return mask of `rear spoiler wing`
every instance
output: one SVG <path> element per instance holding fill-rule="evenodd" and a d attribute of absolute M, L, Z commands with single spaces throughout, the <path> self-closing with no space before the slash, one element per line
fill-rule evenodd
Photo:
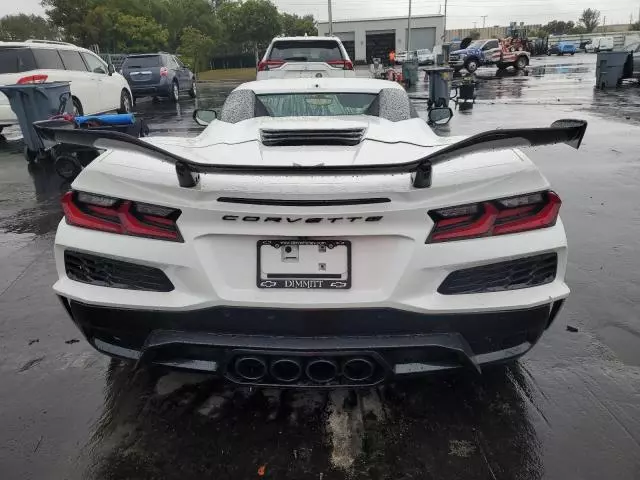
<path fill-rule="evenodd" d="M 35 122 L 34 127 L 42 138 L 52 142 L 140 153 L 166 163 L 174 165 L 179 185 L 186 188 L 194 188 L 199 182 L 199 173 L 291 176 L 289 175 L 345 175 L 412 174 L 412 183 L 415 188 L 427 188 L 431 186 L 432 166 L 466 155 L 480 152 L 520 147 L 531 147 L 562 143 L 578 149 L 586 132 L 587 122 L 582 120 L 565 119 L 556 121 L 547 128 L 534 128 L 500 129 L 477 134 L 443 148 L 417 160 L 395 164 L 287 166 L 235 165 L 206 164 L 193 161 L 126 134 L 112 131 L 81 129 L 74 128 L 72 123 L 55 120 Z"/>

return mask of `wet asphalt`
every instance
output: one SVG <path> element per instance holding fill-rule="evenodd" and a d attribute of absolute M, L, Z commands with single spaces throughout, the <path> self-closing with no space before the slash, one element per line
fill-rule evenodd
<path fill-rule="evenodd" d="M 590 122 L 583 145 L 579 152 L 562 145 L 527 151 L 563 199 L 562 215 L 571 247 L 566 281 L 573 291 L 562 313 L 534 350 L 514 367 L 488 372 L 481 377 L 465 372 L 400 383 L 364 391 L 293 391 L 232 388 L 205 375 L 152 369 L 133 370 L 131 366 L 99 355 L 83 340 L 50 290 L 56 278 L 52 249 L 55 229 L 60 217 L 59 196 L 68 186 L 45 165 L 28 169 L 13 131 L 0 146 L 0 478 L 5 479 L 318 479 L 640 479 L 640 86 L 630 84 L 609 92 L 595 92 L 595 55 L 578 54 L 574 57 L 535 58 L 526 74 L 497 74 L 493 69 L 479 69 L 478 100 L 471 110 L 457 111 L 447 134 L 469 134 L 496 127 L 544 126 L 559 118 L 582 118 Z M 195 135 L 200 130 L 190 118 L 195 107 L 219 107 L 234 83 L 201 85 L 198 100 L 183 99 L 178 103 L 140 101 L 135 109 L 151 126 L 152 134 Z M 426 116 L 426 102 L 416 99 L 417 109 Z M 424 95 L 422 84 L 414 95 Z"/>

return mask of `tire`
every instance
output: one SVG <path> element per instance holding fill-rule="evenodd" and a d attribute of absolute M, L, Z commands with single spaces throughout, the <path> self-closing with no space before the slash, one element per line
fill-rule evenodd
<path fill-rule="evenodd" d="M 121 93 L 120 106 L 118 113 L 123 114 L 127 113 L 131 113 L 133 105 L 133 102 L 130 95 L 126 89 L 123 89 Z"/>
<path fill-rule="evenodd" d="M 570 54 L 571 56 L 575 55 L 575 52 L 573 52 Z"/>
<path fill-rule="evenodd" d="M 468 59 L 465 63 L 465 67 L 469 73 L 474 73 L 477 69 L 479 65 L 478 66 L 478 61 L 479 60 L 471 58 L 473 59 Z"/>
<path fill-rule="evenodd" d="M 197 89 L 196 82 L 197 84 L 195 77 L 192 82 L 192 86 L 188 93 L 189 93 L 190 97 L 192 98 L 196 98 L 197 94 Z"/>
<path fill-rule="evenodd" d="M 83 116 L 84 114 L 83 108 L 81 102 L 75 97 L 72 98 L 73 106 L 73 112 L 75 116 Z"/>
<path fill-rule="evenodd" d="M 70 156 L 66 155 L 62 155 L 55 159 L 54 167 L 58 175 L 62 178 L 69 181 L 75 179 L 82 170 L 82 165 L 74 158 Z"/>
<path fill-rule="evenodd" d="M 179 101 L 179 85 L 177 81 L 172 82 L 172 88 L 169 97 L 175 104 Z"/>
<path fill-rule="evenodd" d="M 528 60 L 526 56 L 519 56 L 514 65 L 515 69 L 517 70 L 521 70 L 525 68 L 528 64 Z"/>

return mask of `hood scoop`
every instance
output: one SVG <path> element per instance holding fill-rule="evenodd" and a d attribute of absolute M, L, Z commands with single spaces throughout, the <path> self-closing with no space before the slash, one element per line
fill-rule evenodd
<path fill-rule="evenodd" d="M 365 128 L 350 128 L 347 129 L 261 129 L 261 141 L 266 146 L 292 146 L 315 145 L 331 145 L 352 146 L 357 145 L 363 140 Z"/>

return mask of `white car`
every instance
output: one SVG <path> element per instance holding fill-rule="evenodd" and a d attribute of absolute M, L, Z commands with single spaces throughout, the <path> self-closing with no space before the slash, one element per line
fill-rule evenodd
<path fill-rule="evenodd" d="M 592 39 L 591 43 L 585 45 L 585 51 L 589 53 L 597 53 L 601 51 L 612 51 L 614 48 L 614 41 L 613 37 L 600 37 Z"/>
<path fill-rule="evenodd" d="M 273 39 L 258 67 L 257 80 L 295 78 L 306 77 L 321 78 L 325 77 L 340 78 L 355 77 L 354 66 L 347 52 L 339 38 L 335 37 L 279 37 Z"/>
<path fill-rule="evenodd" d="M 581 120 L 562 120 L 547 128 L 496 130 L 469 137 L 439 137 L 415 112 L 405 91 L 398 84 L 377 79 L 313 79 L 253 82 L 241 85 L 228 96 L 219 116 L 196 138 L 156 137 L 139 139 L 116 133 L 39 126 L 42 135 L 52 140 L 107 149 L 77 177 L 62 201 L 65 216 L 56 230 L 55 257 L 59 278 L 53 287 L 66 309 L 92 346 L 109 355 L 146 363 L 209 371 L 241 384 L 291 386 L 357 386 L 378 384 L 398 376 L 461 368 L 479 369 L 488 364 L 512 361 L 530 350 L 554 319 L 570 291 L 564 280 L 567 258 L 567 241 L 559 212 L 561 200 L 535 166 L 515 145 L 533 146 L 563 142 L 578 148 L 587 125 Z M 430 118 L 439 122 L 451 111 L 433 109 Z M 212 111 L 194 114 L 204 124 Z"/>
<path fill-rule="evenodd" d="M 400 64 L 404 63 L 407 59 L 407 52 L 405 51 L 399 51 L 395 56 L 395 62 L 396 64 Z"/>
<path fill-rule="evenodd" d="M 417 56 L 419 65 L 431 65 L 435 64 L 435 54 L 430 51 L 432 50 L 426 49 L 422 49 L 415 52 Z"/>
<path fill-rule="evenodd" d="M 126 79 L 94 53 L 90 51 L 68 43 L 36 40 L 23 42 L 0 42 L 0 84 L 4 85 L 64 81 L 69 81 L 74 103 L 76 113 L 88 115 L 113 111 L 130 112 L 132 107 L 132 95 Z M 4 126 L 19 124 L 6 96 L 0 92 L 0 132 Z"/>

